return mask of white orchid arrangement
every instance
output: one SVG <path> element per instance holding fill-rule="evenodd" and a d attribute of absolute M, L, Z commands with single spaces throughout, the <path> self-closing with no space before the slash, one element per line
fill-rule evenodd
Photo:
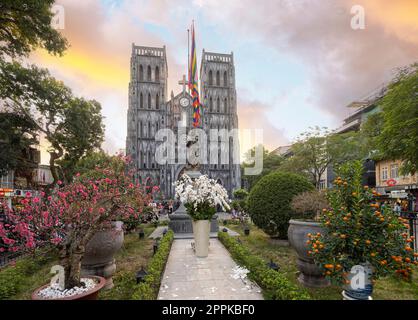
<path fill-rule="evenodd" d="M 176 197 L 185 204 L 189 215 L 195 220 L 204 220 L 211 219 L 216 212 L 216 206 L 219 205 L 224 210 L 230 210 L 228 194 L 224 187 L 206 175 L 202 175 L 195 179 L 190 178 L 187 174 L 183 174 L 179 180 L 174 183 L 175 187 Z"/>

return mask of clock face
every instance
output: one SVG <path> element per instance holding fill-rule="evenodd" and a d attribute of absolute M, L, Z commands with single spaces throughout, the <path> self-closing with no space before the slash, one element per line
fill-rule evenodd
<path fill-rule="evenodd" d="M 180 99 L 180 105 L 183 107 L 187 107 L 189 104 L 189 99 L 184 97 Z"/>

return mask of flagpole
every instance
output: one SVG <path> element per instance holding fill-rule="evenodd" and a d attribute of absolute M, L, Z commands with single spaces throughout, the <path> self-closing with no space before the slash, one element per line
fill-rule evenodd
<path fill-rule="evenodd" d="M 189 46 L 190 48 L 189 41 L 189 34 L 190 30 L 188 28 L 187 31 L 187 49 L 188 53 L 187 64 L 187 70 L 188 78 L 190 77 L 190 69 L 189 62 L 190 64 L 190 59 Z M 188 91 L 190 95 L 190 85 L 188 85 Z M 188 79 L 188 83 L 189 81 L 190 83 L 190 79 Z"/>

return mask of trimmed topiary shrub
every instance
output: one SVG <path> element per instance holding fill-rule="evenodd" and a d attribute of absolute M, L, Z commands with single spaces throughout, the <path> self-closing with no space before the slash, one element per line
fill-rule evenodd
<path fill-rule="evenodd" d="M 174 234 L 171 229 L 161 240 L 158 249 L 156 253 L 152 258 L 148 265 L 147 270 L 148 274 L 145 276 L 144 281 L 137 286 L 131 299 L 138 300 L 156 300 L 158 296 L 159 291 L 166 264 L 170 251 L 172 243 L 174 239 Z"/>
<path fill-rule="evenodd" d="M 273 172 L 260 179 L 251 190 L 248 200 L 248 208 L 250 216 L 254 224 L 271 236 L 277 236 L 282 239 L 286 239 L 287 235 L 288 223 L 291 217 L 292 210 L 290 206 L 293 197 L 298 194 L 306 191 L 313 190 L 314 186 L 305 178 L 296 174 L 284 172 Z"/>

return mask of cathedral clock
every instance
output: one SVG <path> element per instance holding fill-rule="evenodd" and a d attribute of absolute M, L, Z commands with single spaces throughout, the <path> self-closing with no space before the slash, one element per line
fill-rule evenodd
<path fill-rule="evenodd" d="M 180 99 L 180 104 L 182 107 L 186 107 L 189 106 L 189 102 L 190 103 L 188 98 L 184 97 Z"/>

